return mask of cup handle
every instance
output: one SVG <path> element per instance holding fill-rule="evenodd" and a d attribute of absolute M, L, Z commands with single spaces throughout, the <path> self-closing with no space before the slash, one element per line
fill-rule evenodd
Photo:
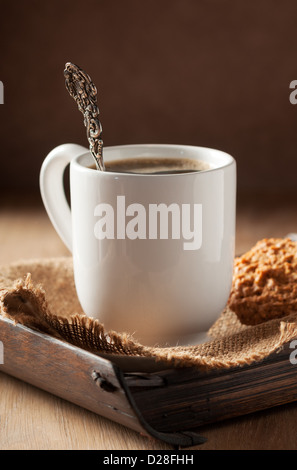
<path fill-rule="evenodd" d="M 64 144 L 57 147 L 50 152 L 45 159 L 41 168 L 39 181 L 42 200 L 48 215 L 56 231 L 69 250 L 72 252 L 72 235 L 71 212 L 69 205 L 66 198 L 63 181 L 64 172 L 66 167 L 74 158 L 87 152 L 86 148 L 76 144 Z"/>

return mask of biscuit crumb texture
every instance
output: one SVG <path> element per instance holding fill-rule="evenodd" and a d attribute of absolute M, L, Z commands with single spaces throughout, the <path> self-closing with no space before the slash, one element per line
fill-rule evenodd
<path fill-rule="evenodd" d="M 255 325 L 276 318 L 280 318 L 297 312 L 297 243 L 287 238 L 283 239 L 277 238 L 267 238 L 260 241 L 249 251 L 242 256 L 235 259 L 234 267 L 233 282 L 228 304 L 229 308 L 237 315 L 241 323 L 248 325 Z"/>

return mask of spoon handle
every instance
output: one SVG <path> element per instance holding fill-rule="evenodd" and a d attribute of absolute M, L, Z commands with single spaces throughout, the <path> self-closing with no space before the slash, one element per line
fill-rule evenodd
<path fill-rule="evenodd" d="M 72 63 L 68 62 L 65 66 L 64 74 L 66 87 L 69 93 L 76 102 L 78 106 L 79 111 L 81 111 L 84 117 L 84 124 L 86 128 L 90 151 L 95 161 L 97 169 L 104 171 L 105 169 L 103 158 L 103 141 L 101 137 L 102 133 L 102 127 L 99 118 L 99 110 L 97 104 L 97 90 L 89 75 L 76 65 Z"/>

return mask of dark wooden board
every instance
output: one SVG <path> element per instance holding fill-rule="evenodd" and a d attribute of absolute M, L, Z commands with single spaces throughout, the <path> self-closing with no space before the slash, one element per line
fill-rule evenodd
<path fill-rule="evenodd" d="M 290 362 L 291 349 L 289 344 L 264 360 L 250 365 L 206 373 L 193 368 L 173 369 L 149 359 L 114 357 L 102 357 L 19 324 L 15 324 L 10 320 L 0 316 L 0 340 L 3 344 L 4 354 L 4 363 L 0 365 L 0 370 L 55 395 L 128 427 L 146 436 L 156 438 L 179 447 L 195 445 L 206 441 L 196 431 L 199 426 L 251 413 L 297 400 L 297 365 Z"/>
<path fill-rule="evenodd" d="M 238 367 L 227 370 L 202 373 L 191 369 L 164 371 L 153 374 L 154 378 L 158 377 L 160 384 L 153 392 L 146 387 L 142 388 L 140 379 L 135 382 L 131 373 L 127 379 L 135 401 L 140 407 L 143 402 L 142 412 L 145 419 L 158 431 L 194 429 L 200 426 L 251 413 L 297 400 L 297 365 L 290 362 L 290 355 L 292 350 L 287 343 L 283 349 L 260 362 L 248 366 Z"/>
<path fill-rule="evenodd" d="M 115 364 L 111 361 L 59 340 L 11 321 L 0 316 L 0 340 L 3 344 L 4 356 L 4 363 L 0 365 L 0 371 L 6 373 L 100 415 L 126 426 L 146 436 L 156 438 L 175 446 L 190 446 L 206 441 L 194 432 L 170 432 L 166 433 L 157 431 L 146 422 L 134 401 L 126 382 L 124 372 Z"/>

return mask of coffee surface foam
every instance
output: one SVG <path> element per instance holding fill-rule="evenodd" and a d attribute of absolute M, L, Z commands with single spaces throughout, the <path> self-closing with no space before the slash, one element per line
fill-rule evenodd
<path fill-rule="evenodd" d="M 157 158 L 147 157 L 142 158 L 138 157 L 133 158 L 119 159 L 105 162 L 105 167 L 106 171 L 125 173 L 153 174 L 164 173 L 183 173 L 197 171 L 201 171 L 209 169 L 211 167 L 207 163 L 202 161 L 188 158 L 156 157 Z M 91 168 L 96 168 L 93 164 Z"/>

